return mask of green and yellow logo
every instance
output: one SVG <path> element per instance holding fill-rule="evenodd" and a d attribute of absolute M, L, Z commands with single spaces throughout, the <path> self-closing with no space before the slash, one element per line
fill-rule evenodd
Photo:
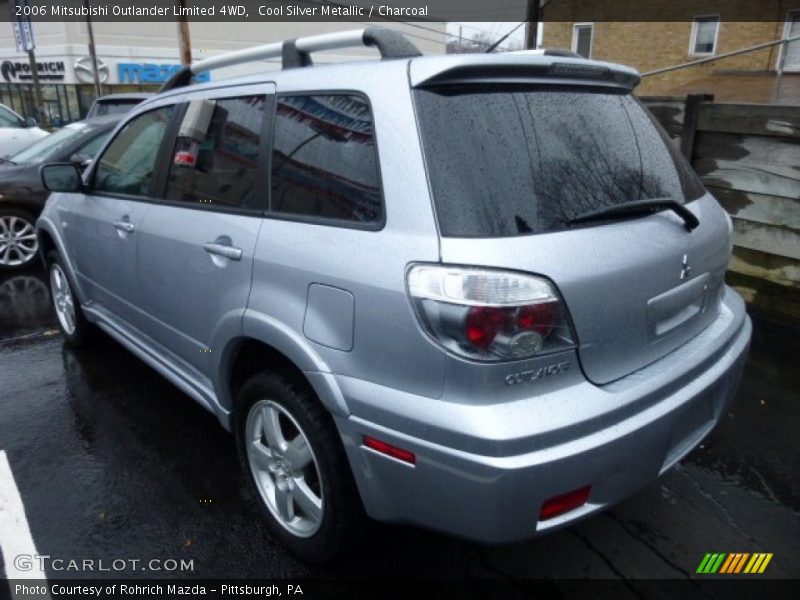
<path fill-rule="evenodd" d="M 697 569 L 695 573 L 704 574 L 738 574 L 742 573 L 749 574 L 764 573 L 773 556 L 773 553 L 707 553 L 704 557 Z"/>

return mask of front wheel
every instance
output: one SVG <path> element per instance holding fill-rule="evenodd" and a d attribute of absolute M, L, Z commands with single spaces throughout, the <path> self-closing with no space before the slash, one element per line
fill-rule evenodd
<path fill-rule="evenodd" d="M 91 324 L 86 320 L 82 312 L 77 296 L 63 266 L 59 255 L 55 250 L 47 255 L 47 265 L 52 303 L 59 329 L 66 342 L 75 347 L 82 346 L 90 335 Z"/>
<path fill-rule="evenodd" d="M 301 559 L 316 562 L 323 562 L 348 554 L 363 537 L 366 518 L 339 437 L 332 420 L 307 384 L 277 373 L 264 373 L 252 377 L 243 386 L 237 402 L 237 438 L 240 460 L 266 517 L 270 532 Z"/>

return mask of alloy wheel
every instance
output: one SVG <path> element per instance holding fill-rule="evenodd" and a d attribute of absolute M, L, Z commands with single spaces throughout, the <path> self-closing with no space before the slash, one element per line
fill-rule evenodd
<path fill-rule="evenodd" d="M 308 439 L 295 418 L 282 406 L 270 400 L 261 400 L 254 403 L 249 412 L 246 425 L 246 451 L 252 474 L 259 492 L 269 511 L 280 525 L 298 537 L 309 537 L 316 533 L 321 524 L 324 510 L 324 501 L 318 463 Z"/>
<path fill-rule="evenodd" d="M 35 257 L 38 247 L 38 242 L 33 224 L 26 218 L 14 215 L 0 215 L 0 266 L 17 267 L 28 263 Z"/>
<path fill-rule="evenodd" d="M 75 308 L 73 297 L 65 274 L 59 264 L 53 263 L 50 268 L 50 284 L 53 303 L 58 320 L 65 332 L 69 335 L 74 335 L 76 328 Z"/>

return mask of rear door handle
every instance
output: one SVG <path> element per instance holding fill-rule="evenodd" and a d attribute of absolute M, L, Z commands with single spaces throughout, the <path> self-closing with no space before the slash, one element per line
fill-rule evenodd
<path fill-rule="evenodd" d="M 117 221 L 113 223 L 113 224 L 116 229 L 127 233 L 132 233 L 136 230 L 134 224 L 128 221 Z"/>
<path fill-rule="evenodd" d="M 211 242 L 213 243 L 207 243 L 203 245 L 204 250 L 210 254 L 221 256 L 233 261 L 240 261 L 243 253 L 242 249 L 232 246 Z"/>

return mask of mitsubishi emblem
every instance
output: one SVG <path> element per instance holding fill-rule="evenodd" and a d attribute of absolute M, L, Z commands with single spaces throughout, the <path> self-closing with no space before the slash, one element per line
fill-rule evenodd
<path fill-rule="evenodd" d="M 684 253 L 682 260 L 682 269 L 680 275 L 680 281 L 688 277 L 692 269 L 689 265 L 688 259 L 688 255 Z"/>

